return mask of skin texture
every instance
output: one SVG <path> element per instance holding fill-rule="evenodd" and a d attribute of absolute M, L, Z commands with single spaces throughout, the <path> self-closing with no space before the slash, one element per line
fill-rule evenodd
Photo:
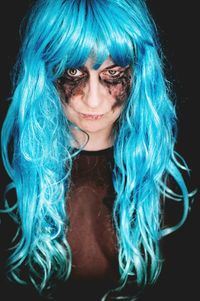
<path fill-rule="evenodd" d="M 115 65 L 110 57 L 96 70 L 92 68 L 93 62 L 91 58 L 89 58 L 84 66 L 77 68 L 72 68 L 65 70 L 64 74 L 57 80 L 57 87 L 60 93 L 64 111 L 68 119 L 83 130 L 88 133 L 90 139 L 85 149 L 97 150 L 109 147 L 113 144 L 112 137 L 112 133 L 113 125 L 120 115 L 123 109 L 124 104 L 129 95 L 132 81 L 131 74 L 131 68 L 129 65 L 124 67 Z M 103 117 L 97 120 L 89 120 L 82 117 L 79 113 L 86 114 L 90 114 L 99 115 L 104 114 Z M 73 133 L 78 141 L 80 141 L 80 134 L 75 131 Z"/>

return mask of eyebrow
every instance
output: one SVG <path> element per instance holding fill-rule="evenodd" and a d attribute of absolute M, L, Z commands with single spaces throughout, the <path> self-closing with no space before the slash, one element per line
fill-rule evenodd
<path fill-rule="evenodd" d="M 108 66 L 103 69 L 107 69 L 112 68 L 120 65 L 114 64 L 109 66 Z"/>
<path fill-rule="evenodd" d="M 112 64 L 114 65 L 111 65 L 107 67 L 106 67 L 102 70 L 104 70 L 107 69 L 105 70 L 115 67 L 119 67 L 123 69 L 126 69 L 130 67 L 130 65 L 128 65 L 124 66 L 124 67 L 116 64 Z"/>

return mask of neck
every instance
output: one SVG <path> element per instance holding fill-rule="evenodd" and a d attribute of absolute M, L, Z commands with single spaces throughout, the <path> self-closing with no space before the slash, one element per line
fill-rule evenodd
<path fill-rule="evenodd" d="M 89 137 L 89 139 L 87 143 L 83 149 L 86 150 L 91 151 L 95 151 L 105 149 L 111 147 L 113 144 L 113 139 L 110 133 L 109 134 L 107 133 L 102 134 L 102 132 L 97 132 L 93 133 L 88 133 Z M 76 141 L 74 146 L 77 147 L 78 147 L 82 146 L 85 142 L 87 138 L 86 134 L 78 130 L 74 129 L 72 129 L 72 133 L 75 138 Z"/>

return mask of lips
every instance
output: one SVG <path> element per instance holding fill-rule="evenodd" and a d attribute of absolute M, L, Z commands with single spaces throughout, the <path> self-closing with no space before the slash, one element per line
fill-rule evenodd
<path fill-rule="evenodd" d="M 85 119 L 92 120 L 96 120 L 100 119 L 105 115 L 103 114 L 99 115 L 101 114 L 98 115 L 94 114 L 86 114 L 80 113 L 81 117 Z"/>

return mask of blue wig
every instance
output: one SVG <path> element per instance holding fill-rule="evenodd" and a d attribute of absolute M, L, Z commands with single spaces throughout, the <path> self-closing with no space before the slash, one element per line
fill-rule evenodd
<path fill-rule="evenodd" d="M 72 146 L 73 137 L 70 131 L 71 124 L 64 114 L 59 93 L 56 87 L 56 81 L 66 69 L 83 65 L 90 55 L 94 58 L 94 69 L 98 68 L 109 55 L 117 65 L 125 66 L 131 63 L 133 80 L 131 91 L 115 129 L 114 142 L 114 159 L 113 182 L 116 195 L 112 214 L 118 242 L 118 257 L 120 277 L 119 287 L 124 287 L 129 276 L 133 276 L 139 286 L 154 282 L 158 277 L 162 264 L 162 259 L 159 243 L 161 238 L 180 227 L 186 219 L 189 207 L 189 195 L 180 169 L 189 171 L 182 157 L 174 149 L 176 141 L 176 116 L 175 107 L 171 99 L 169 85 L 165 78 L 161 51 L 155 25 L 143 0 L 38 0 L 23 23 L 26 29 L 23 33 L 24 39 L 14 71 L 12 100 L 2 128 L 2 157 L 7 172 L 12 181 L 7 187 L 6 193 L 12 189 L 16 189 L 16 199 L 14 207 L 10 207 L 5 195 L 7 210 L 15 219 L 19 226 L 14 248 L 9 259 L 9 273 L 17 282 L 25 283 L 21 271 L 24 265 L 28 270 L 29 279 L 41 293 L 48 285 L 52 278 L 68 279 L 71 271 L 72 255 L 66 236 L 70 220 L 66 211 L 66 196 L 68 192 L 73 159 L 78 153 Z M 181 220 L 172 227 L 164 227 L 162 205 L 168 199 L 183 202 L 183 212 Z M 179 192 L 174 192 L 169 185 L 171 179 L 177 183 Z"/>

